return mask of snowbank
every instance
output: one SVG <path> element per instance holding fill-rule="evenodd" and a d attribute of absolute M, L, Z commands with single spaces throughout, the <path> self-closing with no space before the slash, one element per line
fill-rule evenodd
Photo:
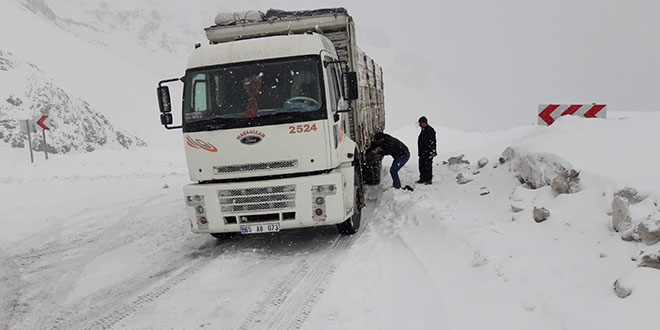
<path fill-rule="evenodd" d="M 584 142 L 576 145 L 563 144 L 561 138 L 570 139 L 572 134 L 587 137 L 593 142 L 608 141 L 612 150 L 617 150 L 619 146 L 605 127 L 624 133 L 619 136 L 637 142 L 633 149 L 646 145 L 642 136 L 647 133 L 621 128 L 628 126 L 626 122 L 590 120 L 563 117 L 544 132 L 534 132 L 505 150 L 501 156 L 508 162 L 511 171 L 522 184 L 514 189 L 510 197 L 514 221 L 523 221 L 533 218 L 539 223 L 546 220 L 565 222 L 567 226 L 574 225 L 564 219 L 583 214 L 581 221 L 598 220 L 584 229 L 594 226 L 606 227 L 613 232 L 618 232 L 623 240 L 641 242 L 658 250 L 660 239 L 660 208 L 655 190 L 641 192 L 634 188 L 623 186 L 619 182 L 643 182 L 639 178 L 648 178 L 639 169 L 650 165 L 644 161 L 635 162 L 636 154 L 606 160 L 601 153 L 595 153 L 582 149 Z M 637 270 L 615 282 L 615 293 L 622 298 L 630 296 L 633 287 L 649 287 L 648 283 L 640 284 L 650 278 L 660 280 L 660 272 Z M 637 266 L 658 268 L 658 252 L 647 253 L 640 249 L 641 261 Z M 585 164 L 587 157 L 591 157 L 598 166 L 589 166 L 589 171 L 583 171 L 556 154 L 563 154 Z M 610 174 L 606 176 L 591 172 L 592 168 L 600 168 L 600 172 Z M 563 149 L 555 154 L 540 151 L 554 150 Z M 566 213 L 569 204 L 571 215 Z M 539 219 L 540 210 L 544 215 Z M 594 127 L 598 129 L 584 129 Z"/>

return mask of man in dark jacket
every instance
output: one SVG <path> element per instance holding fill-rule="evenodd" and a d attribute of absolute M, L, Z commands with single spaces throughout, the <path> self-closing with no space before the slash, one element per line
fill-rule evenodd
<path fill-rule="evenodd" d="M 401 183 L 398 174 L 399 170 L 406 164 L 410 157 L 409 148 L 399 140 L 385 133 L 380 132 L 375 134 L 374 138 L 375 140 L 372 144 L 366 151 L 367 153 L 371 152 L 375 152 L 382 155 L 390 155 L 394 158 L 390 171 L 393 181 L 393 187 L 397 189 L 401 189 Z M 409 186 L 405 186 L 404 189 L 411 190 L 413 189 Z"/>
<path fill-rule="evenodd" d="M 421 131 L 418 138 L 418 147 L 419 165 L 420 179 L 416 182 L 430 185 L 432 182 L 432 172 L 433 158 L 437 156 L 436 147 L 436 131 L 429 125 L 426 117 L 422 116 L 418 121 Z"/>

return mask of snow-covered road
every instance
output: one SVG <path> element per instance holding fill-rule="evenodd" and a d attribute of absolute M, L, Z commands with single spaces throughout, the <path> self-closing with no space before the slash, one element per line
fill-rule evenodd
<path fill-rule="evenodd" d="M 17 200 L 11 208 L 22 212 L 3 210 L 6 218 L 19 222 L 12 225 L 20 235 L 10 244 L 3 246 L 1 276 L 3 280 L 2 317 L 10 329 L 69 329 L 154 328 L 152 324 L 174 324 L 185 315 L 191 325 L 201 326 L 200 320 L 220 320 L 222 328 L 249 329 L 299 329 L 353 243 L 361 235 L 339 236 L 334 226 L 282 232 L 278 234 L 239 236 L 224 240 L 217 240 L 207 235 L 193 235 L 187 228 L 180 189 L 163 189 L 165 184 L 179 187 L 187 181 L 187 176 L 179 173 L 156 175 L 143 173 L 119 176 L 59 177 L 55 179 L 4 179 L 6 185 L 12 185 Z M 36 200 L 30 197 L 30 205 L 19 205 L 31 195 L 39 195 Z M 365 227 L 369 224 L 370 205 L 365 211 Z M 25 224 L 32 221 L 41 225 Z"/>

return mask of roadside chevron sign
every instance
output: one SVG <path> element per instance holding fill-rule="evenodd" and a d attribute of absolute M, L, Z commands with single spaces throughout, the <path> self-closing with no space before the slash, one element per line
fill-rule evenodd
<path fill-rule="evenodd" d="M 539 105 L 538 122 L 539 125 L 551 125 L 558 117 L 566 115 L 575 115 L 587 118 L 606 118 L 606 104 L 597 104 L 555 104 Z"/>
<path fill-rule="evenodd" d="M 47 125 L 46 120 L 47 122 L 48 116 L 46 115 L 42 115 L 37 121 L 36 119 L 36 124 L 42 128 L 44 130 L 50 130 L 50 129 Z"/>

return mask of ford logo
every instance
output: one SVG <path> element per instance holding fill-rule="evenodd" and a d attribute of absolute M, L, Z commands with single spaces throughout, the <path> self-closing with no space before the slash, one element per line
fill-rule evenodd
<path fill-rule="evenodd" d="M 247 145 L 251 145 L 256 144 L 262 141 L 262 139 L 260 136 L 252 135 L 248 135 L 250 136 L 246 136 L 240 139 L 240 142 Z"/>

